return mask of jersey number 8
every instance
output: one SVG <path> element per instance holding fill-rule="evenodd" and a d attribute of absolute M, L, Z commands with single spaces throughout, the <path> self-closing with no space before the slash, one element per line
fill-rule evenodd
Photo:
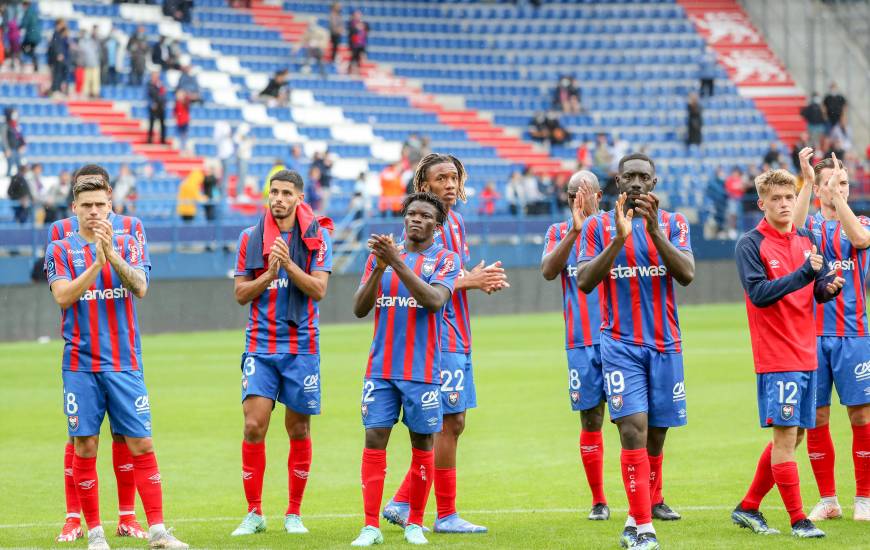
<path fill-rule="evenodd" d="M 78 405 L 76 401 L 76 396 L 72 393 L 67 393 L 65 398 L 67 414 L 72 415 L 76 414 L 78 410 Z"/>

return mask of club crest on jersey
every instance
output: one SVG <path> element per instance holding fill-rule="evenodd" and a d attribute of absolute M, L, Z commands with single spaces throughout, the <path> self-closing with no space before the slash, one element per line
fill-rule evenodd
<path fill-rule="evenodd" d="M 459 397 L 459 393 L 457 392 L 451 392 L 448 396 L 448 401 L 450 405 L 455 405 L 458 403 Z"/>
<path fill-rule="evenodd" d="M 79 425 L 79 417 L 76 415 L 72 416 L 68 416 L 68 423 L 70 430 L 71 431 L 75 431 L 78 429 Z"/>
<path fill-rule="evenodd" d="M 782 405 L 781 410 L 781 415 L 782 419 L 787 421 L 793 419 L 795 411 L 794 405 L 785 404 L 787 405 Z"/>
<path fill-rule="evenodd" d="M 573 403 L 578 403 L 580 399 L 580 395 L 579 391 L 570 391 L 570 397 Z"/>
<path fill-rule="evenodd" d="M 434 272 L 435 268 L 435 264 L 434 260 L 426 260 L 423 264 L 421 270 L 423 275 L 427 276 L 431 276 Z"/>
<path fill-rule="evenodd" d="M 244 390 L 247 390 L 248 386 L 248 381 L 247 376 L 244 376 L 243 374 L 241 383 L 243 391 Z"/>
<path fill-rule="evenodd" d="M 364 403 L 362 404 L 361 405 L 361 415 L 364 417 L 366 417 L 368 413 L 368 405 Z"/>
<path fill-rule="evenodd" d="M 618 412 L 622 409 L 623 405 L 623 399 L 622 395 L 613 395 L 610 400 L 610 403 L 613 410 Z"/>

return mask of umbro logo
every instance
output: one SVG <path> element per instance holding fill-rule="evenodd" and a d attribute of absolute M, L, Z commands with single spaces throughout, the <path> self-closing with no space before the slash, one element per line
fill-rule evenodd
<path fill-rule="evenodd" d="M 124 472 L 129 472 L 133 471 L 133 467 L 134 468 L 132 463 L 128 463 L 126 464 L 122 464 L 118 466 L 118 470 Z"/>
<path fill-rule="evenodd" d="M 866 459 L 870 458 L 870 451 L 855 451 L 855 456 L 859 458 Z"/>
<path fill-rule="evenodd" d="M 78 484 L 81 489 L 85 490 L 89 490 L 93 489 L 96 485 L 98 481 L 91 479 L 93 480 L 84 480 L 80 482 Z"/>
<path fill-rule="evenodd" d="M 159 472 L 147 478 L 153 484 L 160 484 L 161 482 L 161 476 Z"/>
<path fill-rule="evenodd" d="M 253 472 L 243 471 L 242 474 L 242 479 L 245 480 L 249 480 L 253 478 Z"/>
<path fill-rule="evenodd" d="M 309 472 L 304 470 L 294 469 L 293 472 L 295 476 L 301 479 L 307 479 L 309 475 Z"/>
<path fill-rule="evenodd" d="M 769 261 L 769 266 L 770 264 L 771 269 L 775 269 L 780 267 L 781 265 L 778 259 L 773 259 Z"/>
<path fill-rule="evenodd" d="M 824 453 L 812 452 L 814 453 L 808 453 L 808 456 L 811 461 L 821 460 L 825 458 L 826 454 Z"/>
<path fill-rule="evenodd" d="M 582 446 L 581 447 L 581 453 L 593 453 L 598 451 L 600 446 L 596 445 L 584 445 Z"/>

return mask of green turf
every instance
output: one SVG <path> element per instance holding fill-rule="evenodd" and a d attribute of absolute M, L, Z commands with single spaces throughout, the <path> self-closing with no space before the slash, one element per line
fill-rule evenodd
<path fill-rule="evenodd" d="M 346 548 L 362 525 L 359 473 L 363 434 L 359 416 L 361 380 L 372 331 L 369 324 L 324 326 L 322 337 L 323 414 L 313 425 L 314 462 L 302 512 L 311 534 L 291 538 L 280 530 L 286 502 L 286 439 L 279 410 L 269 437 L 264 503 L 270 530 L 242 541 L 228 536 L 246 511 L 240 476 L 241 411 L 239 401 L 239 356 L 243 343 L 243 331 L 166 335 L 143 338 L 144 356 L 154 418 L 155 442 L 164 482 L 166 518 L 179 537 L 197 547 L 251 547 Z M 475 318 L 474 353 L 479 408 L 471 412 L 460 446 L 458 504 L 466 519 L 489 526 L 490 535 L 429 537 L 434 546 L 508 548 L 616 548 L 627 504 L 620 479 L 616 429 L 605 425 L 606 490 L 615 516 L 608 522 L 586 521 L 590 500 L 578 458 L 578 415 L 570 411 L 561 314 Z M 689 425 L 670 434 L 666 450 L 664 481 L 666 501 L 685 515 L 683 521 L 656 526 L 666 548 L 870 547 L 870 525 L 843 520 L 820 525 L 829 533 L 825 541 L 796 541 L 786 535 L 763 539 L 730 525 L 729 510 L 742 498 L 769 433 L 758 428 L 754 377 L 743 305 L 682 307 Z M 43 345 L 27 343 L 0 345 L 0 546 L 50 547 L 63 519 L 62 452 L 66 433 L 59 368 L 60 342 Z M 843 409 L 836 407 L 832 418 L 841 500 L 850 518 L 854 485 L 850 455 L 851 436 Z M 107 530 L 114 531 L 116 501 L 109 446 L 104 444 L 99 461 L 102 508 Z M 399 425 L 390 448 L 386 499 L 406 471 L 410 453 L 405 429 Z M 762 505 L 772 525 L 788 533 L 788 519 L 774 490 Z M 818 497 L 803 447 L 798 452 L 806 511 Z M 387 545 L 404 545 L 399 529 L 383 524 Z M 110 536 L 112 546 L 145 548 L 143 541 L 123 541 Z M 435 503 L 432 497 L 427 515 L 430 525 Z"/>

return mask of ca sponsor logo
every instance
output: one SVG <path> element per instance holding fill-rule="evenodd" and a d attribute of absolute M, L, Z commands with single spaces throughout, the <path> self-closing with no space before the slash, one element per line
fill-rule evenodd
<path fill-rule="evenodd" d="M 861 381 L 865 380 L 870 379 L 870 361 L 860 363 L 856 366 L 854 370 L 855 376 L 857 381 Z"/>
<path fill-rule="evenodd" d="M 421 308 L 420 306 L 415 298 L 410 296 L 379 296 L 376 301 L 376 307 L 380 308 L 387 307 Z"/>
<path fill-rule="evenodd" d="M 684 382 L 680 381 L 673 388 L 673 400 L 677 401 L 686 400 L 686 394 Z"/>
<path fill-rule="evenodd" d="M 433 390 L 425 392 L 421 395 L 421 405 L 424 410 L 439 407 L 439 390 Z"/>
<path fill-rule="evenodd" d="M 305 376 L 303 380 L 304 392 L 310 392 L 318 390 L 319 379 L 319 375 L 317 374 Z"/>
<path fill-rule="evenodd" d="M 786 405 L 782 405 L 781 410 L 781 415 L 782 419 L 787 421 L 792 419 L 794 416 L 795 410 L 793 405 L 788 404 Z"/>
<path fill-rule="evenodd" d="M 434 261 L 427 260 L 423 264 L 421 270 L 422 274 L 426 276 L 430 276 L 434 273 L 435 265 Z"/>
<path fill-rule="evenodd" d="M 146 413 L 150 411 L 150 407 L 149 398 L 147 395 L 141 395 L 136 398 L 134 404 L 137 414 L 141 414 Z"/>
<path fill-rule="evenodd" d="M 610 273 L 611 279 L 615 280 L 625 278 L 650 277 L 663 277 L 667 275 L 667 268 L 663 265 L 637 266 L 624 266 L 620 265 L 611 269 Z"/>
<path fill-rule="evenodd" d="M 615 411 L 619 412 L 622 408 L 624 403 L 622 395 L 613 395 L 610 399 L 611 408 Z"/>
<path fill-rule="evenodd" d="M 97 484 L 97 480 L 92 479 L 90 480 L 84 480 L 78 483 L 79 487 L 84 490 L 89 490 L 93 489 L 96 485 Z"/>
<path fill-rule="evenodd" d="M 828 261 L 828 270 L 834 270 L 851 271 L 855 269 L 855 264 L 854 260 L 850 259 L 843 259 L 845 260 Z"/>
<path fill-rule="evenodd" d="M 124 299 L 129 297 L 129 291 L 123 287 L 113 287 L 115 288 L 87 290 L 83 293 L 79 300 L 82 301 L 107 300 Z"/>
<path fill-rule="evenodd" d="M 71 431 L 76 431 L 79 427 L 79 418 L 76 414 L 72 416 L 68 416 L 68 424 Z"/>

